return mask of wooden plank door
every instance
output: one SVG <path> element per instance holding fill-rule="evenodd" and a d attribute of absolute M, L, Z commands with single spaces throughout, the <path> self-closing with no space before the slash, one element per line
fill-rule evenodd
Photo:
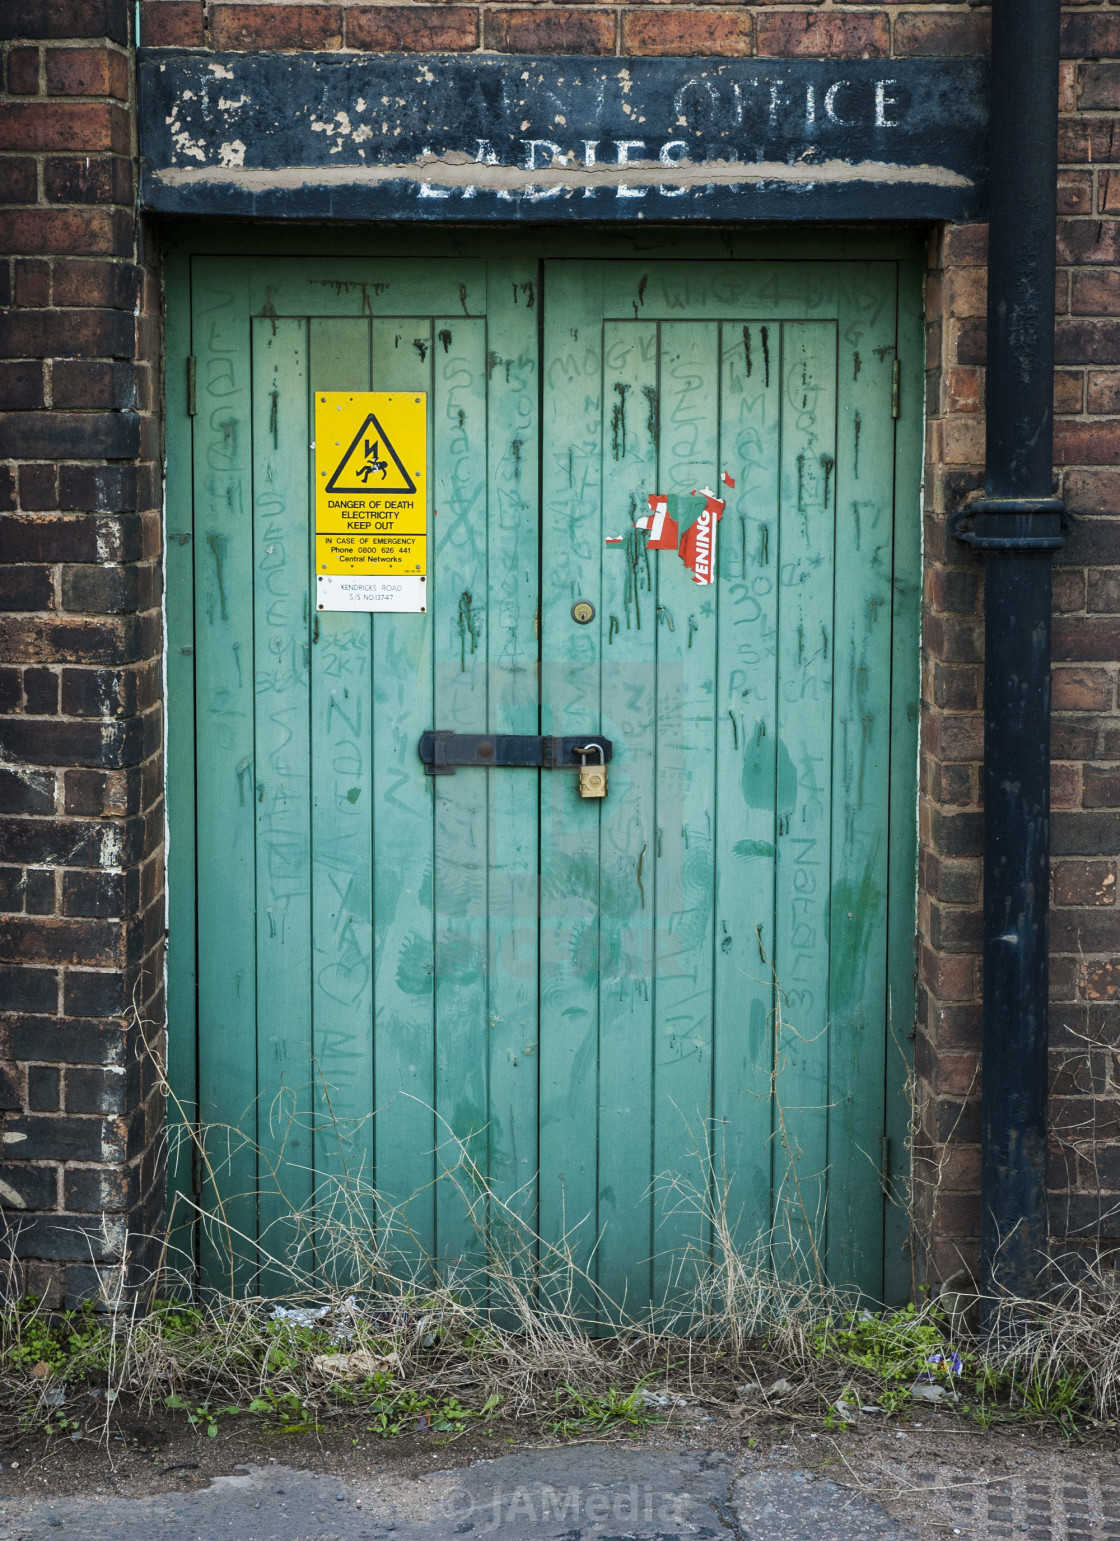
<path fill-rule="evenodd" d="M 890 998 L 888 953 L 911 954 L 911 936 L 889 933 L 891 882 L 912 900 L 913 830 L 889 827 L 888 805 L 899 778 L 912 799 L 913 729 L 899 713 L 903 692 L 913 718 L 914 659 L 897 666 L 891 602 L 899 583 L 913 599 L 910 535 L 896 548 L 896 433 L 899 294 L 896 264 L 555 262 L 546 265 L 542 468 L 542 717 L 551 732 L 579 732 L 596 712 L 615 753 L 606 802 L 580 802 L 554 783 L 542 788 L 541 1225 L 549 1242 L 564 1236 L 599 1287 L 620 1306 L 663 1302 L 684 1293 L 719 1240 L 718 1214 L 746 1248 L 758 1237 L 782 1266 L 882 1292 L 884 1260 L 883 1166 Z M 653 493 L 686 495 L 707 487 L 724 499 L 716 583 L 700 587 L 676 551 L 650 551 L 633 522 Z M 572 624 L 576 598 L 595 605 L 592 625 Z M 916 489 L 904 489 L 901 518 L 917 523 Z"/>
<path fill-rule="evenodd" d="M 513 1237 L 572 1251 L 607 1319 L 678 1296 L 728 1232 L 782 1262 L 881 1294 L 884 1287 L 883 1139 L 905 1128 L 892 1085 L 890 1023 L 907 1017 L 913 911 L 918 412 L 904 434 L 895 416 L 898 352 L 921 367 L 916 301 L 893 263 L 192 258 L 189 342 L 198 410 L 171 434 L 168 608 L 170 638 L 171 1044 L 183 1103 L 205 1128 L 206 1161 L 175 1169 L 184 1200 L 206 1208 L 199 1261 L 210 1284 L 275 1291 L 311 1271 L 348 1285 L 362 1278 L 374 1240 L 390 1236 L 405 1268 L 472 1269 Z M 371 616 L 316 611 L 310 587 L 313 395 L 327 389 L 427 392 L 430 556 L 427 613 Z M 428 779 L 416 747 L 426 731 L 604 734 L 615 745 L 606 800 L 580 800 L 573 775 L 480 769 Z M 653 492 L 683 497 L 707 486 L 724 499 L 714 584 L 698 585 L 676 551 L 650 551 L 635 522 Z M 595 607 L 587 626 L 572 615 L 578 599 Z"/>
<path fill-rule="evenodd" d="M 346 1285 L 360 1277 L 376 1230 L 419 1265 L 482 1255 L 492 1202 L 535 1209 L 537 780 L 510 770 L 432 780 L 424 775 L 416 745 L 426 728 L 536 732 L 538 719 L 537 317 L 535 261 L 332 261 L 196 258 L 191 276 L 191 349 L 198 401 L 192 427 L 193 525 L 180 533 L 169 573 L 169 613 L 183 689 L 172 705 L 171 752 L 178 767 L 172 816 L 178 914 L 197 896 L 197 992 L 185 920 L 174 939 L 172 1035 L 197 1035 L 197 1118 L 206 1129 L 201 1266 L 208 1282 L 235 1289 L 282 1289 L 295 1272 L 317 1271 Z M 313 393 L 368 388 L 428 393 L 431 558 L 427 614 L 370 616 L 315 611 L 310 594 Z"/>

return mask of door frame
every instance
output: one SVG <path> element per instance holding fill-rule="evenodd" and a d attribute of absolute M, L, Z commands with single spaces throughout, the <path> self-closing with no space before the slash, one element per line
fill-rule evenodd
<path fill-rule="evenodd" d="M 507 227 L 342 228 L 324 232 L 300 226 L 183 222 L 163 226 L 165 487 L 164 514 L 167 921 L 167 1066 L 172 1095 L 169 1122 L 192 1126 L 198 1117 L 197 934 L 194 797 L 194 598 L 190 534 L 193 520 L 192 426 L 188 400 L 188 361 L 191 356 L 191 259 L 196 256 L 430 257 L 510 255 L 611 260 L 897 261 L 898 265 L 898 344 L 901 415 L 909 430 L 895 434 L 895 571 L 892 640 L 890 807 L 888 813 L 888 1044 L 881 1174 L 885 1196 L 883 1299 L 889 1305 L 909 1299 L 912 1285 L 909 1240 L 912 1048 L 916 990 L 920 678 L 923 548 L 922 508 L 925 405 L 924 280 L 926 229 L 857 227 L 829 231 L 806 226 L 659 228 L 595 231 Z M 181 1255 L 197 1257 L 197 1229 L 174 1194 L 201 1195 L 202 1171 L 193 1140 L 170 1137 L 167 1186 L 170 1243 Z M 909 486 L 913 494 L 913 520 L 900 520 L 900 500 Z M 913 765 L 913 778 L 896 773 Z"/>

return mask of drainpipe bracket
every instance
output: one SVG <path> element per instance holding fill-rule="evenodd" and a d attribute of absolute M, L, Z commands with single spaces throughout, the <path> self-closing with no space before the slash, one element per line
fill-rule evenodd
<path fill-rule="evenodd" d="M 981 552 L 1038 553 L 1052 552 L 1062 548 L 1072 520 L 1062 500 L 1057 498 L 1006 498 L 985 496 L 959 509 L 950 516 L 948 527 L 950 536 Z"/>

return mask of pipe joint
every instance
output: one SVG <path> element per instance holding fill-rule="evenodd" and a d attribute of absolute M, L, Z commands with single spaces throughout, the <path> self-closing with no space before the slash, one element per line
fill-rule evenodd
<path fill-rule="evenodd" d="M 1051 553 L 1062 548 L 1072 521 L 1064 502 L 1058 498 L 1008 498 L 985 496 L 957 510 L 949 517 L 948 528 L 951 536 L 976 550 L 986 553 Z"/>

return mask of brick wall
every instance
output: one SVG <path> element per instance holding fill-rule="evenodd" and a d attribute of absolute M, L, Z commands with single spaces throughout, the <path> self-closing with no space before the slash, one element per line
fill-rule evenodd
<path fill-rule="evenodd" d="M 0 9 L 3 95 L 0 102 L 0 679 L 0 1193 L 9 1244 L 23 1261 L 16 1282 L 50 1297 L 72 1299 L 118 1279 L 122 1261 L 142 1268 L 161 1205 L 156 1155 L 161 1114 L 150 1060 L 140 1053 L 131 1005 L 159 1024 L 163 938 L 159 438 L 154 406 L 158 352 L 159 279 L 145 259 L 133 203 L 134 144 L 133 77 L 127 0 L 5 0 Z"/>
<path fill-rule="evenodd" d="M 123 1231 L 150 1231 L 157 1213 L 159 1105 L 127 1006 L 134 999 L 159 1024 L 162 925 L 158 443 L 152 408 L 157 306 L 154 274 L 132 211 L 133 155 L 127 0 L 5 0 L 0 12 L 4 57 L 0 166 L 0 300 L 0 560 L 4 560 L 0 814 L 8 865 L 0 869 L 0 945 L 8 965 L 2 989 L 0 1104 L 4 1124 L 0 1200 L 15 1219 L 31 1285 L 77 1295 L 123 1256 Z M 1059 1237 L 1120 1232 L 1120 928 L 1116 894 L 1120 805 L 1120 7 L 1090 0 L 1064 8 L 1055 455 L 1059 488 L 1080 519 L 1055 573 L 1053 1215 Z M 978 1250 L 981 806 L 982 562 L 946 538 L 946 515 L 982 480 L 985 286 L 983 227 L 941 230 L 930 241 L 926 546 L 915 1160 L 918 1278 L 945 1277 Z M 668 0 L 628 5 L 235 3 L 230 0 L 141 0 L 141 40 L 151 46 L 259 49 L 860 56 L 974 54 L 987 48 L 987 11 L 968 2 L 699 4 Z"/>
<path fill-rule="evenodd" d="M 1100 1235 L 1110 1250 L 1120 1245 L 1120 916 L 1117 906 L 1117 857 L 1120 852 L 1120 520 L 1120 49 L 1120 13 L 1094 3 L 1065 8 L 1060 100 L 1055 407 L 1055 484 L 1078 521 L 1054 570 L 1052 986 L 1051 1051 L 1051 1224 L 1057 1248 L 1081 1248 Z M 975 225 L 943 231 L 930 245 L 926 548 L 921 815 L 920 1005 L 916 1036 L 919 1277 L 942 1278 L 978 1256 L 979 1113 L 982 685 L 983 681 L 982 559 L 946 538 L 945 515 L 982 482 L 985 321 L 985 228 Z"/>
<path fill-rule="evenodd" d="M 141 0 L 141 34 L 145 46 L 211 47 L 217 50 L 348 49 L 389 52 L 466 51 L 599 55 L 708 55 L 778 57 L 802 56 L 876 58 L 983 53 L 987 47 L 988 19 L 985 9 L 963 0 L 942 4 L 913 0 L 907 5 L 868 5 L 829 0 L 807 5 L 788 2 L 691 5 L 678 0 L 640 0 L 633 4 L 561 5 L 542 0 L 526 5 L 437 3 L 337 4 L 311 0 L 295 4 L 263 4 L 245 0 Z"/>

